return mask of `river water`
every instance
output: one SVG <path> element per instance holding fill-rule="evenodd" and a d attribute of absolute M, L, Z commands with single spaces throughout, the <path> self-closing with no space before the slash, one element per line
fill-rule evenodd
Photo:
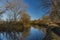
<path fill-rule="evenodd" d="M 41 30 L 36 28 L 31 27 L 30 31 L 30 35 L 29 35 L 27 40 L 41 40 L 45 37 L 45 33 Z"/>
<path fill-rule="evenodd" d="M 39 29 L 32 27 L 31 26 L 29 33 L 30 34 L 26 37 L 21 36 L 24 34 L 20 33 L 21 40 L 41 40 L 45 37 L 45 33 L 40 29 Z M 7 40 L 6 37 L 1 34 L 0 35 L 0 39 L 3 40 Z M 22 39 L 22 37 L 23 37 L 23 38 Z"/>

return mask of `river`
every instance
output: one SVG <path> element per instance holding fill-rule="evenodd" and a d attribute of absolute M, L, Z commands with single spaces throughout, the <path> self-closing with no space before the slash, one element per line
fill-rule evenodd
<path fill-rule="evenodd" d="M 31 26 L 29 33 L 30 34 L 26 37 L 21 36 L 24 34 L 20 33 L 21 40 L 41 40 L 45 37 L 45 33 L 40 29 L 39 29 L 32 27 Z M 0 34 L 0 39 L 3 40 L 7 40 L 5 36 L 7 35 L 3 36 L 3 34 Z M 23 38 L 22 39 L 22 37 L 23 37 Z"/>

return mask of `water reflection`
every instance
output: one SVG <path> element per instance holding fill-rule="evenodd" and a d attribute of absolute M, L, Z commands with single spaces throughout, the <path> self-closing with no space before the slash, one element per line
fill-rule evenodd
<path fill-rule="evenodd" d="M 43 31 L 35 28 L 31 27 L 29 36 L 28 36 L 27 40 L 42 40 L 43 39 L 45 35 Z"/>
<path fill-rule="evenodd" d="M 38 29 L 37 28 L 31 27 L 29 31 L 25 31 L 24 33 L 19 32 L 18 34 L 16 31 L 15 36 L 14 35 L 12 31 L 10 34 L 8 33 L 8 34 L 4 33 L 5 35 L 2 34 L 2 33 L 0 33 L 0 38 L 1 40 L 8 40 L 9 39 L 9 36 L 11 37 L 10 40 L 42 40 L 45 37 L 45 33 L 42 30 Z M 26 35 L 25 37 L 24 35 Z M 15 39 L 13 39 L 15 37 Z M 7 37 L 6 37 L 7 34 Z M 8 34 L 9 34 L 9 35 Z"/>

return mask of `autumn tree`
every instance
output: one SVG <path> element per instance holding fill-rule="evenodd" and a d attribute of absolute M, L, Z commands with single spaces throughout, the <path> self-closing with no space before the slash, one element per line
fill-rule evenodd
<path fill-rule="evenodd" d="M 24 12 L 24 14 L 22 14 L 21 20 L 23 24 L 25 27 L 29 27 L 30 25 L 30 15 L 28 13 Z"/>
<path fill-rule="evenodd" d="M 23 35 L 23 36 L 27 36 L 29 33 L 29 32 L 31 25 L 30 15 L 26 12 L 24 12 L 21 17 L 21 23 L 22 23 L 24 28 Z"/>

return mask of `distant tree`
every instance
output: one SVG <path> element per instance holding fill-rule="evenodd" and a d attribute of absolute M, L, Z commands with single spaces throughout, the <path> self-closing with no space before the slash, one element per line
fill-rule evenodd
<path fill-rule="evenodd" d="M 30 24 L 30 15 L 27 13 L 25 11 L 23 15 L 22 13 L 21 20 L 24 25 L 25 24 Z"/>
<path fill-rule="evenodd" d="M 29 32 L 31 25 L 30 15 L 26 12 L 24 12 L 21 17 L 21 22 L 23 25 L 24 31 L 23 32 L 23 36 L 26 37 L 29 33 Z M 24 38 L 23 37 L 23 39 L 24 39 Z"/>
<path fill-rule="evenodd" d="M 49 16 L 44 16 L 42 20 L 46 23 L 49 23 L 51 20 Z"/>

